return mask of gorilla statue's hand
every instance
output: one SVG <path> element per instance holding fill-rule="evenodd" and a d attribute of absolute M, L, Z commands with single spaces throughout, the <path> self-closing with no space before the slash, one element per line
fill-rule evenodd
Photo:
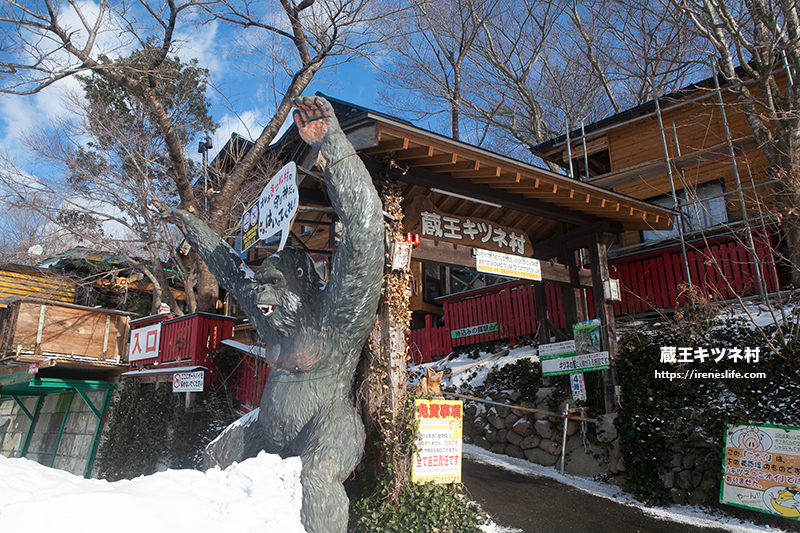
<path fill-rule="evenodd" d="M 293 118 L 296 125 L 303 140 L 310 145 L 315 146 L 319 145 L 327 132 L 329 128 L 328 120 L 335 117 L 332 108 L 328 102 L 317 97 L 313 96 L 311 97 L 299 97 L 294 99 L 294 105 L 297 109 L 293 113 Z"/>
<path fill-rule="evenodd" d="M 178 227 L 178 228 L 185 236 L 186 232 L 186 228 L 183 219 L 173 210 L 171 210 L 161 214 L 161 218 L 164 222 L 172 224 Z"/>

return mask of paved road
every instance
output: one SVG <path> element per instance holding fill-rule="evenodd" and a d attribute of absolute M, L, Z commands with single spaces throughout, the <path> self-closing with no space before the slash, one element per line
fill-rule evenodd
<path fill-rule="evenodd" d="M 462 473 L 462 480 L 472 500 L 478 502 L 497 524 L 507 527 L 518 528 L 527 533 L 727 533 L 727 529 L 697 527 L 679 523 L 660 520 L 647 515 L 637 508 L 614 502 L 606 498 L 599 497 L 547 478 L 524 475 L 473 461 L 465 458 Z"/>

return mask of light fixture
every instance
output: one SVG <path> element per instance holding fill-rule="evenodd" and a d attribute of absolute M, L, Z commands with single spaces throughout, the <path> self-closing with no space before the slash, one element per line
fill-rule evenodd
<path fill-rule="evenodd" d="M 501 209 L 503 207 L 501 205 L 487 201 L 466 196 L 448 191 L 435 188 L 428 189 L 432 192 L 441 194 L 472 202 L 486 205 L 497 209 Z"/>

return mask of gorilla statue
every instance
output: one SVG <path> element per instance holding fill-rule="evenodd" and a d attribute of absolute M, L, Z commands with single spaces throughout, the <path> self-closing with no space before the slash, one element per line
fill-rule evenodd
<path fill-rule="evenodd" d="M 361 350 L 375 321 L 384 267 L 384 228 L 381 204 L 368 172 L 343 133 L 328 101 L 318 97 L 301 97 L 294 100 L 294 120 L 304 141 L 319 151 L 318 165 L 322 168 L 329 197 L 342 225 L 341 241 L 333 257 L 329 281 L 326 285 L 320 278 L 309 255 L 290 246 L 266 259 L 255 273 L 242 262 L 237 253 L 201 221 L 186 211 L 174 209 L 163 217 L 178 226 L 221 284 L 239 303 L 265 345 L 270 373 L 264 390 L 256 423 L 235 423 L 206 448 L 206 465 L 228 465 L 255 455 L 262 449 L 283 457 L 301 456 L 302 522 L 308 533 L 346 533 L 349 502 L 342 484 L 360 460 L 364 448 L 365 431 L 353 404 L 353 380 Z"/>

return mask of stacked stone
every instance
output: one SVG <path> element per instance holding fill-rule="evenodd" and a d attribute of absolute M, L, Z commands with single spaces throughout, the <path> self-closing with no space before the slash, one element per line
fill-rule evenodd
<path fill-rule="evenodd" d="M 564 419 L 548 414 L 554 388 L 543 387 L 538 389 L 535 402 L 519 402 L 520 394 L 516 392 L 495 394 L 485 399 L 496 402 L 513 404 L 538 411 L 533 413 L 522 409 L 478 403 L 468 403 L 464 410 L 464 441 L 499 454 L 503 454 L 547 466 L 559 466 L 564 435 Z M 567 426 L 565 471 L 576 475 L 593 476 L 603 473 L 607 468 L 606 452 L 601 447 L 585 444 L 579 429 L 579 422 L 570 420 Z M 563 411 L 563 403 L 558 410 Z"/>

